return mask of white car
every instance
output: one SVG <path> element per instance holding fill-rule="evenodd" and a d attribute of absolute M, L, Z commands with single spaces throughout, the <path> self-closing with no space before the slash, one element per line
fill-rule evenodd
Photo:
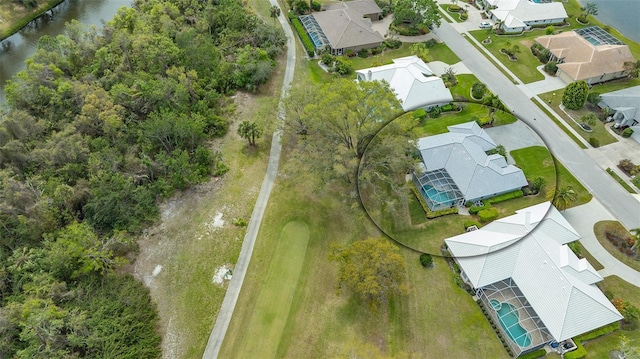
<path fill-rule="evenodd" d="M 492 27 L 492 24 L 488 22 L 484 21 L 480 23 L 479 27 L 483 29 L 490 28 Z"/>

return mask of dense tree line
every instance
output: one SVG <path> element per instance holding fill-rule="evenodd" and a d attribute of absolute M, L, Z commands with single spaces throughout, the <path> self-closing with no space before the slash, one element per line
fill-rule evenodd
<path fill-rule="evenodd" d="M 160 356 L 159 337 L 155 330 L 157 317 L 143 286 L 118 269 L 135 250 L 133 235 L 156 218 L 158 200 L 227 170 L 219 154 L 209 141 L 228 132 L 228 116 L 233 107 L 226 96 L 238 89 L 254 90 L 271 76 L 285 40 L 283 31 L 261 21 L 237 0 L 204 1 L 196 0 L 137 0 L 132 8 L 122 8 L 102 30 L 87 28 L 76 22 L 68 24 L 64 36 L 43 36 L 33 57 L 6 87 L 7 106 L 0 111 L 0 357 L 94 357 L 143 358 Z"/>

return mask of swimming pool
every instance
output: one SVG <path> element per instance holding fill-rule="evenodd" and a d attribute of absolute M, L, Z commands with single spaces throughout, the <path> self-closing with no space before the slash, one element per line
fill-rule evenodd
<path fill-rule="evenodd" d="M 521 347 L 524 348 L 530 346 L 532 341 L 531 336 L 519 323 L 519 314 L 511 304 L 505 302 L 501 303 L 497 300 L 491 298 L 490 303 L 493 308 L 497 312 L 500 324 L 504 332 L 515 342 Z"/>
<path fill-rule="evenodd" d="M 423 193 L 429 198 L 434 205 L 444 205 L 449 206 L 453 205 L 454 201 L 447 192 L 441 192 L 429 185 L 424 185 L 422 188 Z"/>
<path fill-rule="evenodd" d="M 586 36 L 585 39 L 595 46 L 597 46 L 601 44 L 601 41 L 591 36 Z"/>

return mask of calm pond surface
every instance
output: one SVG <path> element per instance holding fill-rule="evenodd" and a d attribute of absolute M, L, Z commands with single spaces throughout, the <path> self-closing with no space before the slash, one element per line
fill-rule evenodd
<path fill-rule="evenodd" d="M 36 50 L 39 37 L 43 35 L 56 36 L 63 33 L 66 22 L 75 19 L 87 25 L 102 26 L 103 22 L 112 19 L 118 8 L 125 6 L 131 6 L 132 0 L 66 0 L 53 10 L 53 16 L 39 19 L 12 36 L 2 41 L 0 48 L 0 103 L 4 103 L 4 87 L 7 81 L 15 74 L 25 68 L 25 60 L 31 56 Z"/>

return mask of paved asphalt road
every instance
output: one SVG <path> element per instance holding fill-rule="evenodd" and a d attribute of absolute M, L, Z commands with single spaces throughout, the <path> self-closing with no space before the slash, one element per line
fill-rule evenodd
<path fill-rule="evenodd" d="M 282 130 L 274 132 L 267 170 L 253 211 L 251 216 L 238 260 L 234 268 L 234 272 L 212 331 L 203 355 L 203 359 L 213 359 L 217 358 L 233 313 L 249 264 L 254 246 L 260 226 L 278 170 L 281 147 L 280 141 Z M 295 51 L 295 40 L 292 32 L 286 20 L 286 14 L 282 13 L 279 20 L 287 38 L 287 59 L 282 89 L 281 98 L 285 96 L 293 79 L 296 58 Z M 284 119 L 284 113 L 281 106 L 278 115 L 280 119 Z M 270 0 L 271 5 L 278 5 L 276 0 Z"/>
<path fill-rule="evenodd" d="M 581 149 L 519 89 L 508 79 L 472 45 L 448 23 L 443 21 L 441 26 L 433 32 L 454 51 L 468 68 L 493 92 L 521 119 L 536 131 L 545 142 L 555 157 L 576 176 L 599 201 L 627 228 L 640 228 L 640 203 L 621 187 L 604 171 L 595 162 L 585 151 Z"/>

